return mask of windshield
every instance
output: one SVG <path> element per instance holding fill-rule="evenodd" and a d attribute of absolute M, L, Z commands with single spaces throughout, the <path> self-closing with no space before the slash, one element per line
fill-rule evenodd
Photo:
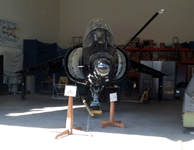
<path fill-rule="evenodd" d="M 89 24 L 86 31 L 86 34 L 85 34 L 83 46 L 85 47 L 89 47 L 93 42 L 96 42 L 100 44 L 107 44 L 113 46 L 114 44 L 114 40 L 112 34 L 112 32 L 110 28 L 106 22 L 102 19 L 93 19 Z"/>

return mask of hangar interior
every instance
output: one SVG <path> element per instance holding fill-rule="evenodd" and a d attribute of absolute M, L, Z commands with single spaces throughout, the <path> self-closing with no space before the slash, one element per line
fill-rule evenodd
<path fill-rule="evenodd" d="M 86 140 L 90 141 L 89 147 L 101 142 L 103 146 L 112 139 L 116 144 L 109 147 L 119 147 L 119 142 L 123 142 L 123 147 L 127 147 L 128 140 L 133 141 L 130 146 L 141 149 L 141 144 L 143 140 L 149 149 L 155 149 L 154 142 L 160 144 L 162 149 L 167 148 L 190 149 L 194 142 L 193 138 L 194 130 L 194 107 L 193 90 L 194 60 L 194 43 L 193 28 L 194 22 L 193 18 L 194 12 L 192 8 L 194 4 L 193 0 L 188 0 L 156 1 L 150 0 L 143 2 L 133 0 L 129 1 L 111 1 L 105 0 L 91 1 L 87 0 L 81 1 L 55 0 L 41 1 L 19 0 L 15 1 L 9 0 L 1 0 L 0 5 L 0 98 L 0 130 L 2 134 L 0 137 L 5 142 L 1 145 L 11 149 L 12 145 L 8 145 L 8 141 L 16 141 L 15 144 L 22 143 L 18 140 L 24 140 L 29 144 L 29 141 L 24 139 L 24 136 L 42 146 L 40 147 L 32 146 L 31 149 L 45 149 L 45 144 L 48 149 L 62 148 L 63 143 L 72 143 L 76 138 L 80 143 Z M 146 74 L 138 72 L 132 67 L 130 68 L 126 78 L 114 86 L 104 88 L 100 94 L 100 98 L 102 114 L 94 117 L 90 117 L 81 99 L 81 95 L 85 97 L 88 103 L 93 99 L 89 88 L 83 85 L 77 84 L 77 95 L 74 99 L 74 126 L 82 126 L 83 131 L 74 131 L 75 135 L 62 137 L 57 142 L 51 139 L 65 128 L 68 102 L 68 97 L 64 96 L 65 85 L 75 85 L 75 83 L 68 78 L 66 72 L 61 67 L 64 62 L 58 61 L 49 61 L 63 57 L 71 46 L 84 42 L 86 27 L 89 21 L 94 18 L 102 18 L 108 22 L 113 32 L 114 44 L 122 49 L 126 44 L 150 18 L 156 12 L 162 8 L 166 9 L 164 14 L 160 15 L 147 26 L 125 49 L 129 59 L 138 62 L 168 75 L 163 78 L 162 99 L 159 95 L 159 79 Z M 109 99 L 109 93 L 117 92 L 118 100 L 115 104 L 115 115 L 116 119 L 120 119 L 125 125 L 125 129 L 121 129 L 116 127 L 109 127 L 102 129 L 99 123 L 102 120 L 109 120 Z M 22 75 L 16 72 L 45 63 L 46 64 L 35 68 L 28 72 L 26 79 L 26 99 L 22 101 L 20 96 L 22 91 Z M 14 135 L 10 137 L 5 131 L 8 130 L 12 131 Z M 39 137 L 35 139 L 36 134 L 46 139 L 45 141 Z M 18 148 L 25 149 L 21 144 Z M 161 141 L 166 144 L 161 146 Z M 28 132 L 34 136 L 28 136 Z M 46 140 L 50 142 L 50 144 L 46 144 Z M 49 64 L 51 69 L 47 69 Z M 95 140 L 100 140 L 96 144 Z M 144 97 L 147 91 L 148 95 Z M 20 135 L 18 139 L 16 135 Z"/>

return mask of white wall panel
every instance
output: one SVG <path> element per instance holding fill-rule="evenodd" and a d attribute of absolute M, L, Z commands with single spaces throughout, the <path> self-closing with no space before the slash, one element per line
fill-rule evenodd
<path fill-rule="evenodd" d="M 60 46 L 64 47 L 68 47 L 70 45 L 72 36 L 84 36 L 85 29 L 89 21 L 94 18 L 104 18 L 111 26 L 114 33 L 115 43 L 118 45 L 126 44 L 134 35 L 159 9 L 163 8 L 165 9 L 165 13 L 157 17 L 139 36 L 141 41 L 144 39 L 154 39 L 157 44 L 157 47 L 159 47 L 159 43 L 164 42 L 169 46 L 172 42 L 172 37 L 176 36 L 179 38 L 179 42 L 188 42 L 194 39 L 194 20 L 193 18 L 194 14 L 194 10 L 192 6 L 194 6 L 194 0 L 148 0 L 144 1 L 140 0 L 96 0 L 60 0 L 60 26 L 59 39 Z"/>

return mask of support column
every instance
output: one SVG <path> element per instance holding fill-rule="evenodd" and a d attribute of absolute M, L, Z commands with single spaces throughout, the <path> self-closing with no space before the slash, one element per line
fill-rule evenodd
<path fill-rule="evenodd" d="M 108 126 L 115 126 L 119 127 L 124 128 L 124 124 L 121 123 L 121 121 L 114 121 L 114 116 L 115 106 L 115 102 L 111 102 L 110 105 L 110 121 L 100 121 L 100 123 L 102 126 L 102 128 L 104 128 Z"/>
<path fill-rule="evenodd" d="M 69 96 L 68 101 L 68 107 L 67 111 L 66 126 L 67 130 L 66 130 L 63 132 L 57 135 L 55 138 L 56 139 L 61 136 L 67 135 L 68 134 L 72 134 L 73 124 L 73 97 Z M 73 128 L 79 130 L 83 129 L 80 127 L 76 127 L 78 128 Z"/>

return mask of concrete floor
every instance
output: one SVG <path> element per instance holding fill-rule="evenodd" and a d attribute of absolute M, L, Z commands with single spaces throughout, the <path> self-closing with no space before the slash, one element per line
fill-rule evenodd
<path fill-rule="evenodd" d="M 55 136 L 65 130 L 65 126 L 67 111 L 67 100 L 57 100 L 48 95 L 29 94 L 25 101 L 21 100 L 19 95 L 14 95 L 0 96 L 0 149 L 5 150 L 11 150 L 15 149 L 24 150 L 38 149 L 56 150 L 72 148 L 87 149 L 101 149 L 110 148 L 119 149 L 145 149 L 154 150 L 159 149 L 164 150 L 189 150 L 193 149 L 194 143 L 194 134 L 184 134 L 183 132 L 185 129 L 182 124 L 181 111 L 182 113 L 182 101 L 178 100 L 174 101 L 164 101 L 160 102 L 156 101 L 152 101 L 148 104 L 122 103 L 116 103 L 115 114 L 115 120 L 121 120 L 125 127 L 125 129 L 114 127 L 101 128 L 100 121 L 102 120 L 109 121 L 109 103 L 102 103 L 102 108 L 103 114 L 90 118 L 82 102 L 75 100 L 74 103 L 74 127 L 82 127 L 82 131 L 73 130 L 73 135 L 68 135 L 55 139 Z"/>

